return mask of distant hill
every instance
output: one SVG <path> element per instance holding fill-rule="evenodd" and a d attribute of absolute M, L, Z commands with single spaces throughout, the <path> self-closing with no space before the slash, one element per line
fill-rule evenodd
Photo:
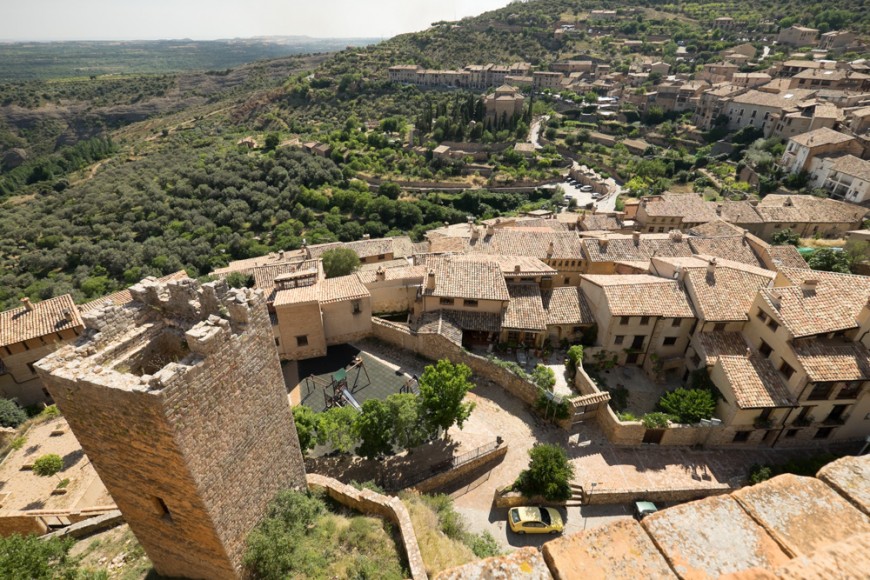
<path fill-rule="evenodd" d="M 0 43 L 0 82 L 96 76 L 112 74 L 137 74 L 224 70 L 255 61 L 308 53 L 334 52 L 352 46 L 364 46 L 378 41 L 378 39 L 348 39 L 295 37 L 268 37 L 245 39 L 230 39 L 210 41 L 176 40 L 140 41 L 95 41 Z"/>

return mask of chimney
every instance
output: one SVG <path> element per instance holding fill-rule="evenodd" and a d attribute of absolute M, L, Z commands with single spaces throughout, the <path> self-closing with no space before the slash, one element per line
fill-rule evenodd
<path fill-rule="evenodd" d="M 751 350 L 748 346 L 745 351 L 745 358 L 748 359 L 751 357 Z"/>
<path fill-rule="evenodd" d="M 367 234 L 363 234 L 362 239 L 365 240 L 369 240 L 370 238 L 370 234 L 366 233 Z"/>
<path fill-rule="evenodd" d="M 480 234 L 479 229 L 472 224 L 471 226 L 470 224 L 471 238 L 472 240 L 476 240 L 479 239 Z"/>
<path fill-rule="evenodd" d="M 722 203 L 718 203 L 716 206 L 716 212 L 717 216 L 721 216 L 722 215 L 723 207 L 724 207 Z"/>
<path fill-rule="evenodd" d="M 515 273 L 519 274 L 521 272 L 521 268 L 520 264 L 515 264 L 514 269 L 514 273 Z"/>
<path fill-rule="evenodd" d="M 635 246 L 638 247 L 640 242 L 641 236 L 640 232 L 635 230 L 632 234 L 632 238 Z"/>
<path fill-rule="evenodd" d="M 803 281 L 801 287 L 804 292 L 810 294 L 815 294 L 819 281 L 816 279 L 808 279 Z"/>
<path fill-rule="evenodd" d="M 427 279 L 426 288 L 428 290 L 434 290 L 435 286 L 435 270 L 430 268 L 427 275 Z"/>
<path fill-rule="evenodd" d="M 34 310 L 34 306 L 28 297 L 25 297 L 20 299 L 20 301 L 24 307 L 27 311 L 32 311 Z"/>
<path fill-rule="evenodd" d="M 551 258 L 554 254 L 554 242 L 551 240 L 548 245 L 547 254 L 547 258 Z"/>
<path fill-rule="evenodd" d="M 383 267 L 379 266 L 376 271 L 375 280 L 378 281 L 384 281 L 385 279 L 385 271 Z"/>
<path fill-rule="evenodd" d="M 717 261 L 715 257 L 709 259 L 709 261 L 707 267 L 707 274 L 712 276 L 715 272 Z"/>
<path fill-rule="evenodd" d="M 578 215 L 577 222 L 578 224 L 582 224 L 585 220 L 585 213 L 581 213 L 579 214 Z"/>
<path fill-rule="evenodd" d="M 598 240 L 599 244 L 599 249 L 600 251 L 604 251 L 607 249 L 609 240 L 605 237 L 603 237 Z"/>
<path fill-rule="evenodd" d="M 285 255 L 285 254 L 284 250 L 280 250 L 278 253 L 278 256 L 279 260 L 283 260 Z"/>
<path fill-rule="evenodd" d="M 62 312 L 63 316 L 66 321 L 71 322 L 73 321 L 73 316 L 71 310 L 65 308 Z"/>
<path fill-rule="evenodd" d="M 681 242 L 682 240 L 682 232 L 679 230 L 671 230 L 669 233 L 669 239 L 673 242 Z"/>
<path fill-rule="evenodd" d="M 486 235 L 488 236 L 492 236 L 494 233 L 495 229 L 493 225 L 488 225 L 486 231 Z"/>
<path fill-rule="evenodd" d="M 759 200 L 755 199 L 750 199 L 749 202 L 751 206 L 756 207 L 759 205 Z"/>
<path fill-rule="evenodd" d="M 792 207 L 793 205 L 793 203 L 791 197 L 789 196 L 788 198 L 787 196 L 783 204 L 783 207 Z"/>

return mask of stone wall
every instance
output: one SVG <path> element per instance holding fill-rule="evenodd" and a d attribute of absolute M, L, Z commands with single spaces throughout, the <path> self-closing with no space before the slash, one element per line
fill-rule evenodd
<path fill-rule="evenodd" d="M 492 462 L 501 461 L 507 453 L 508 448 L 508 444 L 502 444 L 498 447 L 485 453 L 473 460 L 427 479 L 413 486 L 412 489 L 421 493 L 430 493 L 441 488 L 449 483 L 477 470 L 479 468 Z"/>
<path fill-rule="evenodd" d="M 23 512 L 0 512 L 0 537 L 7 537 L 15 533 L 23 535 L 33 534 L 38 535 L 42 535 L 46 533 L 48 528 L 44 521 L 40 518 Z"/>
<path fill-rule="evenodd" d="M 86 315 L 87 334 L 77 347 L 67 347 L 40 362 L 37 368 L 87 455 L 159 574 L 166 576 L 225 578 L 239 578 L 247 533 L 259 522 L 272 498 L 282 489 L 305 487 L 304 466 L 288 402 L 264 298 L 258 290 L 229 290 L 223 281 L 202 285 L 188 279 L 161 284 L 149 279 L 130 289 L 136 302 L 129 306 L 100 308 Z"/>
<path fill-rule="evenodd" d="M 331 478 L 317 474 L 307 474 L 307 482 L 309 489 L 325 489 L 328 495 L 334 500 L 359 512 L 383 517 L 397 526 L 411 574 L 412 580 L 424 580 L 428 577 L 408 510 L 402 502 L 396 497 L 386 496 L 367 489 L 360 490 Z"/>
<path fill-rule="evenodd" d="M 447 359 L 454 363 L 462 363 L 467 365 L 475 375 L 492 381 L 505 389 L 508 393 L 529 404 L 534 404 L 538 396 L 537 386 L 521 378 L 509 371 L 493 364 L 485 358 L 465 351 L 441 335 L 433 334 L 415 334 L 405 326 L 373 317 L 372 325 L 373 335 L 381 340 L 433 360 Z"/>

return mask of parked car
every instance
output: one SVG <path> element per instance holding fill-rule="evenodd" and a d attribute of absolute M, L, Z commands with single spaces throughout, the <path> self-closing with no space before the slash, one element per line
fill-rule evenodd
<path fill-rule="evenodd" d="M 528 363 L 528 358 L 526 353 L 523 348 L 518 348 L 516 353 L 516 357 L 517 361 L 520 366 L 525 367 Z"/>
<path fill-rule="evenodd" d="M 658 511 L 658 509 L 654 503 L 646 501 L 635 501 L 634 504 L 634 517 L 639 521 L 649 515 L 654 513 Z"/>
<path fill-rule="evenodd" d="M 564 528 L 561 516 L 558 511 L 552 508 L 542 507 L 517 507 L 509 509 L 508 516 L 508 522 L 512 531 L 518 534 L 524 534 L 528 533 L 541 534 L 547 533 L 552 534 L 557 534 L 562 532 Z"/>
<path fill-rule="evenodd" d="M 580 186 L 580 191 L 588 193 L 593 191 L 593 187 L 590 185 L 585 185 L 581 187 Z"/>

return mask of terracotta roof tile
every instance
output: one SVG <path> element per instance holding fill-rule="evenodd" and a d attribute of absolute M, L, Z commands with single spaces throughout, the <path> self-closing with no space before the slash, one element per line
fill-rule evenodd
<path fill-rule="evenodd" d="M 399 267 L 383 268 L 383 281 L 402 280 L 414 283 L 421 283 L 426 274 L 426 268 L 423 266 L 408 266 L 406 261 L 405 266 Z M 378 268 L 371 268 L 355 272 L 363 284 L 372 284 L 378 282 Z"/>
<path fill-rule="evenodd" d="M 482 235 L 478 238 L 469 241 L 468 251 L 479 253 L 534 257 L 542 260 L 551 258 L 556 259 L 579 259 L 581 255 L 580 239 L 575 232 L 557 231 L 547 228 L 511 228 L 496 228 L 492 235 Z"/>
<path fill-rule="evenodd" d="M 504 276 L 523 276 L 527 277 L 552 276 L 556 274 L 557 270 L 535 257 L 488 254 L 457 254 L 451 256 L 450 259 L 456 261 L 483 262 L 492 262 L 497 264 L 501 270 Z"/>
<path fill-rule="evenodd" d="M 426 294 L 441 297 L 508 301 L 510 298 L 501 269 L 497 263 L 492 261 L 479 261 L 453 260 L 449 257 L 437 259 L 433 268 L 435 273 L 435 286 L 433 290 L 425 290 Z"/>
<path fill-rule="evenodd" d="M 811 131 L 794 136 L 789 140 L 805 147 L 816 147 L 824 145 L 844 143 L 855 139 L 854 137 L 834 130 L 826 127 L 822 127 Z"/>
<path fill-rule="evenodd" d="M 870 354 L 863 344 L 853 342 L 842 344 L 831 343 L 816 340 L 807 344 L 797 344 L 793 347 L 796 357 L 811 381 L 857 381 L 870 380 Z"/>
<path fill-rule="evenodd" d="M 791 268 L 809 269 L 808 265 L 796 247 L 789 245 L 771 246 L 764 250 L 769 256 L 773 264 L 778 270 L 786 267 Z"/>
<path fill-rule="evenodd" d="M 707 366 L 711 366 L 715 365 L 720 356 L 744 356 L 749 346 L 741 333 L 737 332 L 715 332 L 699 332 L 692 337 L 692 343 Z"/>
<path fill-rule="evenodd" d="M 577 286 L 568 286 L 541 291 L 542 303 L 547 315 L 547 325 L 588 325 L 596 323 L 585 297 Z"/>
<path fill-rule="evenodd" d="M 320 284 L 319 300 L 321 304 L 327 304 L 331 303 L 365 298 L 371 296 L 368 290 L 362 283 L 356 274 L 324 279 Z"/>
<path fill-rule="evenodd" d="M 745 238 L 741 236 L 731 236 L 729 237 L 703 238 L 690 238 L 689 242 L 696 254 L 703 254 L 718 257 L 753 266 L 761 267 L 762 263 L 756 255 Z"/>
<path fill-rule="evenodd" d="M 80 328 L 84 326 L 81 316 L 71 296 L 67 294 L 34 303 L 32 311 L 22 307 L 6 311 L 0 313 L 0 346 L 5 346 L 69 329 Z"/>
<path fill-rule="evenodd" d="M 692 223 L 713 221 L 717 219 L 714 202 L 705 202 L 701 196 L 691 193 L 685 194 L 665 193 L 660 196 L 644 199 L 641 204 L 648 216 L 660 217 L 681 217 L 683 222 Z"/>
<path fill-rule="evenodd" d="M 639 262 L 645 262 L 654 257 L 690 257 L 694 252 L 688 242 L 688 237 L 683 235 L 655 234 L 641 234 L 637 241 L 631 235 L 613 234 L 598 238 L 583 238 L 582 245 L 585 256 L 591 262 L 614 262 L 618 261 Z"/>
<path fill-rule="evenodd" d="M 508 284 L 508 291 L 510 295 L 510 301 L 507 308 L 502 317 L 501 326 L 505 328 L 524 330 L 542 331 L 546 329 L 547 319 L 543 306 L 538 285 L 534 283 Z"/>
<path fill-rule="evenodd" d="M 773 272 L 765 274 L 717 264 L 711 273 L 708 267 L 699 268 L 691 267 L 686 269 L 685 280 L 688 294 L 698 312 L 699 317 L 706 321 L 739 321 L 748 320 L 748 313 L 758 290 L 767 287 L 775 276 Z"/>
<path fill-rule="evenodd" d="M 585 275 L 580 278 L 603 288 L 607 300 L 609 311 L 612 316 L 657 316 L 671 318 L 694 318 L 695 316 L 685 293 L 675 280 L 646 275 Z"/>
<path fill-rule="evenodd" d="M 753 351 L 750 357 L 743 356 L 719 355 L 716 365 L 722 369 L 735 396 L 737 405 L 742 409 L 795 406 L 794 401 L 782 376 L 775 368 L 770 360 Z"/>

